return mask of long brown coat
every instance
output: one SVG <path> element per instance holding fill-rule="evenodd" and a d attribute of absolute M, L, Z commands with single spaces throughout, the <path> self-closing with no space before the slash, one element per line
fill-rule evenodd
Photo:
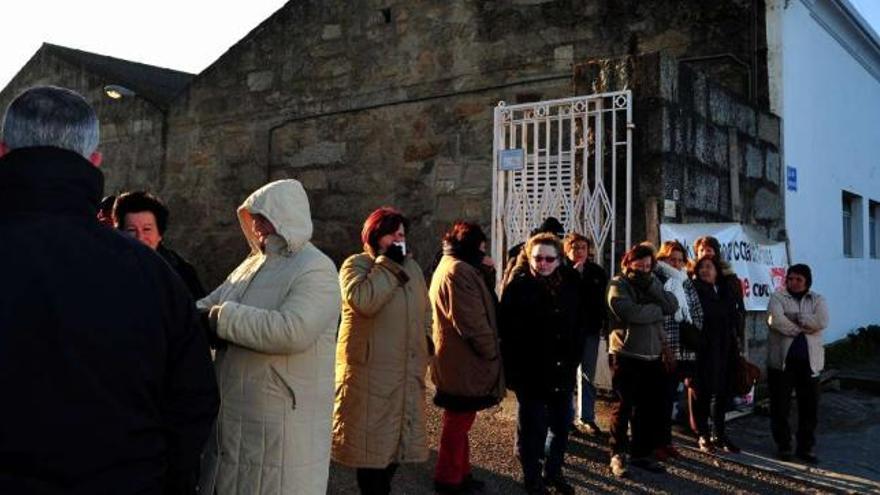
<path fill-rule="evenodd" d="M 431 330 L 431 316 L 426 286 L 421 270 L 415 261 L 407 257 L 402 266 L 383 256 L 374 257 L 366 252 L 348 257 L 339 271 L 343 302 L 336 357 L 336 394 L 333 424 L 332 456 L 335 461 L 350 467 L 383 468 L 392 463 L 424 462 L 428 457 L 425 410 L 425 378 L 428 361 L 428 340 Z"/>
<path fill-rule="evenodd" d="M 438 394 L 455 399 L 468 410 L 468 404 L 475 405 L 474 409 L 480 409 L 498 401 L 503 393 L 500 352 L 494 302 L 478 269 L 449 255 L 444 254 L 433 276 L 430 291 L 434 321 L 433 337 L 436 351 L 431 369 L 432 379 L 438 390 Z"/>

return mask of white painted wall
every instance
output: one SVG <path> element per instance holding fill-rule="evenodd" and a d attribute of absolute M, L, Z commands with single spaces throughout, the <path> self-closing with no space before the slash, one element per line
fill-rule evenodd
<path fill-rule="evenodd" d="M 786 220 L 792 263 L 805 262 L 814 269 L 814 289 L 827 297 L 832 320 L 825 334 L 826 343 L 842 337 L 850 330 L 863 325 L 880 323 L 880 260 L 868 257 L 868 200 L 880 201 L 880 48 L 862 31 L 842 0 L 768 0 L 768 37 L 772 109 L 783 118 L 784 161 L 786 165 L 796 167 L 798 176 L 797 192 L 786 191 Z M 841 197 L 843 189 L 862 196 L 862 256 L 849 258 L 843 255 Z"/>

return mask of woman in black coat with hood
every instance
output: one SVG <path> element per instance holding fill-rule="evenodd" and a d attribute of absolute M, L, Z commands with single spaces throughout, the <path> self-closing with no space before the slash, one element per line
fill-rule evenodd
<path fill-rule="evenodd" d="M 724 281 L 722 267 L 717 257 L 704 256 L 698 260 L 694 268 L 694 280 L 703 312 L 703 325 L 696 354 L 695 388 L 696 396 L 692 406 L 699 437 L 699 449 L 704 452 L 711 452 L 715 446 L 729 452 L 739 452 L 739 448 L 733 444 L 725 434 L 724 422 L 725 414 L 733 393 L 733 384 L 738 354 L 738 346 L 736 333 L 739 320 L 737 298 L 730 285 Z M 710 405 L 715 435 L 711 438 L 709 425 Z"/>

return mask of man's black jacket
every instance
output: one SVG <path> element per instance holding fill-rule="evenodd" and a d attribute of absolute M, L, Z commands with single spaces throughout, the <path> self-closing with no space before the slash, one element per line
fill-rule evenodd
<path fill-rule="evenodd" d="M 76 153 L 53 148 L 26 148 L 13 151 L 0 159 L 0 408 L 0 493 L 100 494 L 182 492 L 197 468 L 200 453 L 218 409 L 218 392 L 206 341 L 188 291 L 164 261 L 146 246 L 98 223 L 94 214 L 104 186 L 101 172 Z"/>

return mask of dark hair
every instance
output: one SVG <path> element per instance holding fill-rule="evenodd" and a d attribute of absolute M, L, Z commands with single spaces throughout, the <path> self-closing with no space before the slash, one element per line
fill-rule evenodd
<path fill-rule="evenodd" d="M 811 270 L 809 266 L 805 264 L 796 264 L 790 266 L 787 271 L 787 275 L 793 274 L 797 274 L 803 276 L 806 282 L 806 288 L 809 290 L 812 284 L 812 275 Z"/>
<path fill-rule="evenodd" d="M 112 215 L 112 212 L 116 198 L 113 194 L 105 197 L 99 202 L 98 207 L 98 211 L 104 213 L 104 215 L 108 216 Z"/>
<path fill-rule="evenodd" d="M 450 246 L 456 251 L 464 253 L 473 253 L 478 251 L 482 243 L 487 241 L 487 237 L 479 225 L 475 223 L 463 221 L 458 221 L 444 234 L 443 241 Z"/>
<path fill-rule="evenodd" d="M 383 236 L 394 233 L 403 225 L 405 230 L 409 231 L 409 221 L 401 212 L 392 207 L 386 206 L 377 209 L 370 214 L 364 222 L 361 234 L 361 240 L 365 248 L 369 247 L 373 251 L 379 251 L 378 240 Z"/>
<path fill-rule="evenodd" d="M 540 233 L 551 233 L 561 238 L 565 235 L 565 231 L 564 227 L 560 221 L 554 217 L 550 216 L 545 218 L 541 225 L 531 232 L 530 238 L 531 237 Z"/>
<path fill-rule="evenodd" d="M 563 248 L 565 253 L 568 253 L 573 247 L 575 243 L 581 242 L 586 243 L 588 248 L 593 245 L 592 241 L 587 237 L 583 235 L 578 233 L 573 232 L 566 235 L 563 241 Z"/>
<path fill-rule="evenodd" d="M 720 257 L 722 256 L 721 247 L 720 243 L 715 237 L 711 236 L 704 236 L 697 238 L 694 242 L 694 253 L 697 257 L 701 246 L 706 245 L 712 248 L 715 252 L 715 256 Z"/>
<path fill-rule="evenodd" d="M 695 263 L 693 269 L 693 277 L 699 280 L 699 268 L 704 262 L 708 262 L 712 264 L 716 271 L 716 283 L 720 286 L 725 286 L 725 284 L 721 284 L 719 283 L 723 275 L 723 270 L 722 263 L 717 255 L 712 257 L 706 256 L 699 258 Z"/>
<path fill-rule="evenodd" d="M 673 252 L 677 251 L 682 253 L 684 263 L 688 263 L 689 261 L 686 248 L 677 240 L 673 240 L 669 241 L 666 241 L 662 244 L 660 249 L 656 256 L 657 260 L 664 260 L 670 257 Z"/>
<path fill-rule="evenodd" d="M 169 216 L 169 210 L 158 198 L 146 191 L 135 191 L 121 194 L 116 200 L 113 207 L 113 216 L 117 229 L 123 229 L 124 223 L 125 215 L 132 213 L 149 212 L 153 214 L 155 218 L 157 227 L 160 235 L 164 235 L 166 229 Z"/>
<path fill-rule="evenodd" d="M 652 269 L 656 264 L 656 260 L 654 248 L 650 243 L 641 243 L 634 246 L 624 254 L 621 260 L 621 269 L 625 274 L 628 270 L 628 265 L 635 261 L 650 256 Z"/>

